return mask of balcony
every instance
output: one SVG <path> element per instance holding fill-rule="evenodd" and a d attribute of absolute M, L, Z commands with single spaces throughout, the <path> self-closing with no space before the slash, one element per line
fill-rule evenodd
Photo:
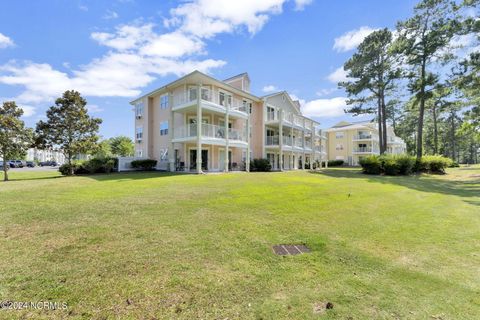
<path fill-rule="evenodd" d="M 296 148 L 304 149 L 303 148 L 303 143 L 302 139 L 300 139 L 296 138 L 298 139 L 293 139 L 293 143 Z"/>
<path fill-rule="evenodd" d="M 379 153 L 379 151 L 378 149 L 374 147 L 373 148 L 370 146 L 366 146 L 368 147 L 355 147 L 353 151 L 355 153 Z"/>
<path fill-rule="evenodd" d="M 226 141 L 226 127 L 222 126 L 203 123 L 201 130 L 201 137 L 202 143 L 209 144 L 221 145 L 225 145 Z M 174 128 L 174 137 L 173 142 L 192 142 L 196 141 L 197 135 L 197 124 L 190 124 Z M 247 146 L 247 135 L 245 130 L 228 129 L 228 137 L 229 143 L 233 146 L 237 145 L 240 146 Z"/>
<path fill-rule="evenodd" d="M 288 146 L 292 146 L 292 138 L 288 136 L 283 136 L 282 138 L 283 145 Z"/>
<path fill-rule="evenodd" d="M 302 128 L 304 127 L 303 118 L 296 115 L 293 115 L 293 124 L 297 126 Z"/>
<path fill-rule="evenodd" d="M 246 119 L 248 116 L 247 106 L 240 100 L 231 96 L 224 96 L 220 97 L 219 93 L 207 88 L 202 88 L 201 93 L 201 98 L 202 108 L 215 112 L 226 113 L 227 107 L 228 107 L 230 116 L 235 116 Z M 173 97 L 173 110 L 178 111 L 186 109 L 192 111 L 196 105 L 197 99 L 197 88 L 193 88 L 188 90 L 183 90 L 174 94 Z"/>
<path fill-rule="evenodd" d="M 267 112 L 267 121 L 276 121 L 279 119 L 276 116 L 276 112 L 274 111 L 271 111 Z"/>
<path fill-rule="evenodd" d="M 277 135 L 273 135 L 275 136 L 267 136 L 266 139 L 266 145 L 269 146 L 278 146 L 279 144 L 279 136 Z"/>
<path fill-rule="evenodd" d="M 358 134 L 353 137 L 353 141 L 366 140 L 373 140 L 378 141 L 379 139 L 378 135 L 370 134 L 371 133 L 365 134 L 366 133 L 361 133 L 359 134 Z"/>

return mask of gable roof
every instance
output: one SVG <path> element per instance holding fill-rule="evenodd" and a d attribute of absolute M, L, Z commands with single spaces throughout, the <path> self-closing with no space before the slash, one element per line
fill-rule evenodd
<path fill-rule="evenodd" d="M 160 92 L 165 90 L 170 87 L 174 87 L 178 85 L 187 79 L 187 78 L 196 76 L 202 78 L 203 78 L 216 83 L 220 87 L 224 87 L 228 88 L 228 90 L 238 94 L 246 96 L 251 99 L 255 101 L 260 101 L 260 98 L 250 93 L 232 86 L 222 81 L 216 79 L 212 77 L 197 70 L 196 70 L 180 78 L 161 87 L 143 95 L 131 101 L 130 104 L 134 104 L 138 101 L 144 98 L 152 96 Z"/>
<path fill-rule="evenodd" d="M 236 79 L 236 78 L 240 78 L 245 77 L 250 81 L 250 80 L 249 76 L 247 72 L 246 72 L 239 74 L 229 78 L 223 80 L 221 81 L 225 82 Z"/>

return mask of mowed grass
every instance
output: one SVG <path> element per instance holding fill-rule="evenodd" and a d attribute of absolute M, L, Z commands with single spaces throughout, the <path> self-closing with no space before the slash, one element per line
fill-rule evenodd
<path fill-rule="evenodd" d="M 0 183 L 0 301 L 55 301 L 68 303 L 68 310 L 0 310 L 0 318 L 71 319 L 435 319 L 478 319 L 480 312 L 480 167 L 450 169 L 445 176 L 382 177 L 367 176 L 354 169 L 329 169 L 319 173 L 302 172 L 201 175 L 174 175 L 162 173 L 131 173 L 60 178 L 56 172 L 11 173 L 12 182 Z M 313 250 L 310 254 L 284 257 L 273 255 L 271 245 L 303 242 Z M 323 308 L 326 302 L 332 302 L 335 308 L 328 310 Z"/>

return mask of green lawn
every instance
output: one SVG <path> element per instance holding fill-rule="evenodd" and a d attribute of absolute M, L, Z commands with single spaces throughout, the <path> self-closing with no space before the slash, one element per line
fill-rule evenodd
<path fill-rule="evenodd" d="M 450 169 L 445 176 L 383 177 L 366 176 L 353 169 L 330 169 L 320 173 L 301 172 L 203 175 L 174 175 L 158 173 L 133 173 L 61 178 L 56 172 L 11 173 L 12 182 L 0 183 L 0 301 L 55 301 L 68 303 L 68 310 L 0 310 L 0 318 L 150 319 L 474 319 L 480 316 L 480 167 Z M 310 254 L 284 257 L 273 255 L 271 245 L 303 242 L 313 250 Z M 322 308 L 326 302 L 333 302 L 334 308 L 326 311 Z"/>

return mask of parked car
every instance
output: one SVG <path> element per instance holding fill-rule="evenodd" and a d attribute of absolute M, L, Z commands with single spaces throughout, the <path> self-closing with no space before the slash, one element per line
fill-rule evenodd
<path fill-rule="evenodd" d="M 39 165 L 43 167 L 44 166 L 57 166 L 57 163 L 54 161 L 42 161 L 44 162 L 40 162 Z"/>
<path fill-rule="evenodd" d="M 31 167 L 31 168 L 35 167 L 35 163 L 32 161 L 27 161 L 26 164 L 27 167 Z"/>
<path fill-rule="evenodd" d="M 11 168 L 23 168 L 26 164 L 26 162 L 21 160 L 10 160 L 9 163 Z"/>

